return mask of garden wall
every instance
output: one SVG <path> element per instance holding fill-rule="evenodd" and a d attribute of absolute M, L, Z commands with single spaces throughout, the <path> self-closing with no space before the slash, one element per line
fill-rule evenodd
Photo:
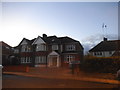
<path fill-rule="evenodd" d="M 19 66 L 13 65 L 15 66 L 4 66 L 3 68 L 3 72 L 29 72 L 29 66 L 23 65 L 17 65 Z"/>

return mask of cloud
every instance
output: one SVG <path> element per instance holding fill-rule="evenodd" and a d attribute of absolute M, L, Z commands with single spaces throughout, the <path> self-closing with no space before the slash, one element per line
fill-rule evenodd
<path fill-rule="evenodd" d="M 87 52 L 92 48 L 102 41 L 103 41 L 103 35 L 101 34 L 95 34 L 97 35 L 92 35 L 85 38 L 81 41 L 82 44 L 84 48 L 84 52 L 86 55 L 86 51 Z M 107 40 L 117 40 L 118 38 L 119 37 L 115 34 L 110 34 L 105 36 L 109 39 Z"/>

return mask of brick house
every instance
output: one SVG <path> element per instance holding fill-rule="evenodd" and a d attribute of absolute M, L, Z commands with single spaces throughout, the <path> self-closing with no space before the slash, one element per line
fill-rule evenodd
<path fill-rule="evenodd" d="M 98 57 L 107 57 L 116 56 L 120 56 L 120 40 L 107 40 L 107 38 L 104 38 L 104 41 L 102 41 L 90 50 L 89 49 L 90 55 Z"/>
<path fill-rule="evenodd" d="M 13 50 L 11 46 L 6 43 L 2 41 L 0 41 L 0 45 L 2 56 L 1 54 L 2 58 L 2 62 L 1 60 L 0 63 L 2 63 L 3 66 L 6 65 L 10 64 L 10 56 L 12 56 L 13 52 Z"/>
<path fill-rule="evenodd" d="M 20 59 L 21 64 L 27 64 L 31 66 L 40 67 L 44 66 L 51 67 L 59 67 L 64 66 L 70 64 L 68 63 L 75 60 L 78 61 L 82 60 L 83 56 L 83 48 L 79 41 L 73 39 L 69 37 L 62 37 L 52 36 L 48 36 L 45 34 L 42 35 L 44 36 L 38 36 L 38 37 L 31 40 L 29 40 L 25 38 L 23 38 L 23 39 L 17 47 L 14 47 L 14 54 L 18 55 L 19 57 L 19 61 Z"/>

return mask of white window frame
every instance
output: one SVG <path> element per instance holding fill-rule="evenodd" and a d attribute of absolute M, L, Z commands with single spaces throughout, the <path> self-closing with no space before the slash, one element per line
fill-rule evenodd
<path fill-rule="evenodd" d="M 46 56 L 36 56 L 35 59 L 35 63 L 37 64 L 41 64 L 42 62 L 42 64 L 46 62 Z"/>
<path fill-rule="evenodd" d="M 26 48 L 26 52 L 31 52 L 31 50 L 30 46 L 27 45 Z"/>
<path fill-rule="evenodd" d="M 25 57 L 21 57 L 21 63 L 25 63 Z"/>
<path fill-rule="evenodd" d="M 109 55 L 112 55 L 112 51 L 109 51 Z"/>
<path fill-rule="evenodd" d="M 94 52 L 94 56 L 97 56 L 97 54 L 98 53 Z"/>
<path fill-rule="evenodd" d="M 46 51 L 46 45 L 44 44 L 37 44 L 36 49 L 36 51 Z"/>
<path fill-rule="evenodd" d="M 66 55 L 65 57 L 65 61 L 66 63 L 70 63 L 70 62 L 75 60 L 75 56 L 73 55 Z"/>
<path fill-rule="evenodd" d="M 58 50 L 58 45 L 52 45 L 52 50 Z"/>
<path fill-rule="evenodd" d="M 21 52 L 26 52 L 26 45 L 22 45 L 21 50 Z"/>
<path fill-rule="evenodd" d="M 21 63 L 31 63 L 31 58 L 29 57 L 22 57 L 21 59 Z"/>
<path fill-rule="evenodd" d="M 29 46 L 25 44 L 23 46 L 22 44 L 21 51 L 22 52 L 31 52 L 31 50 L 30 46 Z"/>
<path fill-rule="evenodd" d="M 76 49 L 75 45 L 73 44 L 69 45 L 66 45 L 66 51 L 75 51 Z"/>
<path fill-rule="evenodd" d="M 19 49 L 14 49 L 14 53 L 19 53 Z"/>

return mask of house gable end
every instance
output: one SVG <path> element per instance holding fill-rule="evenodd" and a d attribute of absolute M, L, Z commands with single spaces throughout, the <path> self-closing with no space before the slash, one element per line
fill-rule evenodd
<path fill-rule="evenodd" d="M 34 42 L 33 41 L 32 45 L 37 44 L 46 44 L 44 40 L 39 36 L 38 35 L 38 39 L 37 37 Z"/>
<path fill-rule="evenodd" d="M 21 43 L 20 45 L 24 45 L 28 44 L 26 40 L 24 39 Z"/>

